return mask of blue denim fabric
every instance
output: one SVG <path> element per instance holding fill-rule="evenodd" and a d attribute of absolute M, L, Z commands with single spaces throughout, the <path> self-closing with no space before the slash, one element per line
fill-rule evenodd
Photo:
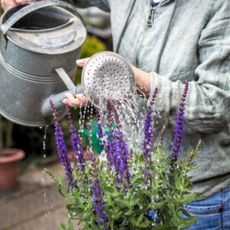
<path fill-rule="evenodd" d="M 192 215 L 195 216 L 199 216 L 196 223 L 191 227 L 186 230 L 230 230 L 230 184 L 229 186 L 217 193 L 203 200 L 197 201 L 192 202 L 190 205 L 186 206 L 186 210 Z"/>

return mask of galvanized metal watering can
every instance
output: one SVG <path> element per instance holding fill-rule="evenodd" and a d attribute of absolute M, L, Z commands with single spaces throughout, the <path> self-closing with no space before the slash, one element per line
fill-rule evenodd
<path fill-rule="evenodd" d="M 19 6 L 13 8 L 5 12 L 2 17 L 0 24 L 1 28 L 0 55 L 0 113 L 5 117 L 15 123 L 27 126 L 44 126 L 51 122 L 50 116 L 49 103 L 50 97 L 58 109 L 61 116 L 65 114 L 62 101 L 65 96 L 65 90 L 68 88 L 71 92 L 77 93 L 83 90 L 75 86 L 71 80 L 73 80 L 76 66 L 75 61 L 79 56 L 80 49 L 85 40 L 87 35 L 85 27 L 80 17 L 73 6 L 62 1 L 50 0 L 35 2 L 23 7 Z M 68 76 L 72 76 L 70 80 Z M 52 97 L 51 95 L 57 95 Z"/>

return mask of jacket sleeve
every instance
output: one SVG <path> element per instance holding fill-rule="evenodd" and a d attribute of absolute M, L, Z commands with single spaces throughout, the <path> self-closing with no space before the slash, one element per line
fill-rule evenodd
<path fill-rule="evenodd" d="M 212 16 L 206 26 L 202 31 L 198 44 L 198 52 L 200 63 L 197 67 L 194 74 L 194 81 L 189 82 L 189 89 L 185 107 L 186 108 L 185 117 L 185 121 L 189 127 L 197 132 L 208 133 L 218 132 L 224 128 L 229 126 L 230 122 L 230 2 L 225 0 L 223 1 L 215 1 L 215 6 L 213 9 Z M 168 117 L 175 112 L 179 105 L 184 86 L 182 82 L 178 81 L 174 82 L 163 76 L 153 73 L 151 73 L 151 94 L 156 87 L 158 87 L 159 93 L 157 98 L 156 109 L 163 115 Z"/>
<path fill-rule="evenodd" d="M 66 0 L 66 2 L 70 2 L 74 4 L 75 5 L 80 8 L 84 8 L 88 7 L 95 6 L 105 11 L 110 11 L 109 0 L 69 0 L 71 1 Z"/>

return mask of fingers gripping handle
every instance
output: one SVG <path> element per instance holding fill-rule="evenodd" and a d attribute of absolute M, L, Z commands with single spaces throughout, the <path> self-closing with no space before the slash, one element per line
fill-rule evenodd
<path fill-rule="evenodd" d="M 59 111 L 63 110 L 64 106 L 63 100 L 66 98 L 66 94 L 69 93 L 74 94 L 78 94 L 83 93 L 84 89 L 83 90 L 83 86 L 79 85 L 75 86 L 74 84 L 68 75 L 63 68 L 56 68 L 55 70 L 58 75 L 64 83 L 66 86 L 68 90 L 65 91 L 58 94 L 49 96 L 44 102 L 42 106 L 42 115 L 45 117 L 49 118 L 52 114 L 51 108 L 50 106 L 50 102 L 51 100 L 57 110 L 58 111 Z"/>
<path fill-rule="evenodd" d="M 52 116 L 52 112 L 50 104 L 51 100 L 54 105 L 57 111 L 60 111 L 64 109 L 65 105 L 63 102 L 63 101 L 66 97 L 67 92 L 68 93 L 75 94 L 82 94 L 84 91 L 84 89 L 82 85 L 77 85 L 76 87 L 70 90 L 67 90 L 58 94 L 49 96 L 43 103 L 42 106 L 41 110 L 42 114 L 45 118 L 49 118 Z"/>

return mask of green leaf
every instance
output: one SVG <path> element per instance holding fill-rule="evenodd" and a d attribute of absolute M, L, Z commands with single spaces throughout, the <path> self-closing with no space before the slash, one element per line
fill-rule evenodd
<path fill-rule="evenodd" d="M 59 193 L 62 197 L 66 198 L 66 196 L 63 192 L 63 183 L 61 177 L 57 177 L 56 179 L 58 180 L 56 180 L 57 184 Z"/>
<path fill-rule="evenodd" d="M 70 221 L 69 220 L 68 226 L 68 230 L 74 230 L 74 227 L 72 222 Z"/>
<path fill-rule="evenodd" d="M 61 224 L 58 228 L 58 230 L 67 230 L 64 224 Z"/>
<path fill-rule="evenodd" d="M 195 223 L 197 219 L 197 217 L 189 217 L 191 218 L 186 218 L 182 220 L 182 224 L 181 222 L 180 225 L 179 224 L 178 229 L 186 229 L 190 227 L 195 224 Z"/>
<path fill-rule="evenodd" d="M 145 221 L 148 219 L 144 216 L 143 212 L 140 216 L 139 214 L 139 218 L 138 216 L 136 222 L 136 227 L 143 228 L 145 228 L 149 226 L 149 221 Z"/>
<path fill-rule="evenodd" d="M 111 218 L 115 220 L 121 218 L 123 213 L 121 212 L 123 211 L 115 210 L 114 211 L 112 214 Z"/>

